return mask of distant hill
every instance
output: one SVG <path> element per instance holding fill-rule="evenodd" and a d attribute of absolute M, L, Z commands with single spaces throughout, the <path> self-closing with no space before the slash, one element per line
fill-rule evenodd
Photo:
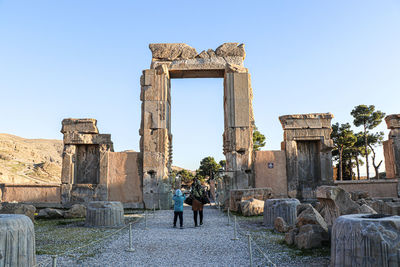
<path fill-rule="evenodd" d="M 63 143 L 61 140 L 36 139 L 26 139 L 13 135 L 0 133 L 0 183 L 29 184 L 52 183 L 60 183 Z"/>

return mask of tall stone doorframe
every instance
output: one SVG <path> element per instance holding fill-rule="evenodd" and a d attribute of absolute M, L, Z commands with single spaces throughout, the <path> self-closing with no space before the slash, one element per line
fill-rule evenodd
<path fill-rule="evenodd" d="M 63 140 L 64 145 L 62 165 L 61 182 L 61 200 L 62 204 L 67 206 L 74 203 L 88 202 L 94 200 L 108 200 L 107 182 L 108 162 L 108 152 L 113 150 L 113 145 L 110 134 L 99 134 L 96 119 L 63 119 L 61 132 L 64 135 Z"/>
<path fill-rule="evenodd" d="M 385 117 L 386 124 L 388 129 L 390 129 L 388 140 L 383 142 L 384 153 L 386 173 L 386 178 L 400 178 L 400 114 L 392 114 Z"/>
<path fill-rule="evenodd" d="M 245 57 L 244 45 L 236 43 L 226 43 L 218 47 L 215 51 L 211 49 L 198 53 L 194 48 L 181 43 L 167 44 L 150 44 L 149 47 L 152 53 L 152 60 L 150 68 L 143 71 L 141 78 L 141 90 L 142 112 L 140 132 L 140 148 L 142 159 L 143 189 L 143 199 L 146 208 L 151 208 L 159 203 L 167 205 L 170 191 L 168 177 L 171 170 L 172 156 L 171 109 L 171 79 L 178 78 L 224 78 L 224 120 L 223 149 L 227 162 L 226 168 L 229 178 L 228 189 L 237 189 L 254 187 L 254 181 L 252 171 L 252 133 L 254 122 L 252 103 L 252 90 L 250 82 L 250 75 L 242 63 Z"/>
<path fill-rule="evenodd" d="M 334 116 L 329 113 L 316 113 L 314 114 L 309 114 L 287 115 L 279 117 L 281 123 L 284 131 L 284 140 L 282 143 L 282 148 L 285 152 L 286 156 L 287 184 L 288 188 L 288 196 L 300 199 L 311 199 L 315 198 L 315 189 L 321 185 L 328 185 L 333 184 L 333 177 L 332 156 L 331 151 L 333 147 L 333 142 L 330 138 L 331 130 L 331 120 Z"/>

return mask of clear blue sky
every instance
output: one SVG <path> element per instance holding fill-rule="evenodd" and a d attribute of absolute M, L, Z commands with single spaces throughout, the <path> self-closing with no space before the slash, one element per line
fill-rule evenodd
<path fill-rule="evenodd" d="M 0 131 L 28 138 L 46 138 L 61 139 L 61 119 L 69 117 L 92 117 L 97 119 L 101 133 L 111 133 L 117 151 L 129 149 L 139 150 L 140 104 L 140 91 L 139 78 L 143 69 L 150 68 L 151 54 L 147 44 L 161 42 L 185 42 L 200 51 L 216 47 L 225 42 L 245 42 L 247 54 L 245 64 L 251 73 L 254 96 L 253 104 L 257 127 L 267 136 L 267 151 L 280 149 L 283 133 L 278 119 L 280 115 L 300 113 L 331 112 L 335 117 L 334 122 L 351 122 L 350 110 L 357 104 L 372 104 L 388 114 L 400 113 L 400 2 L 357 0 L 329 1 L 311 0 L 295 1 L 141 1 L 15 0 L 0 0 Z M 221 79 L 187 79 L 172 81 L 172 127 L 174 138 L 174 165 L 195 169 L 203 157 L 212 155 L 218 160 L 223 158 L 222 151 L 223 116 Z M 387 129 L 383 123 L 379 130 Z"/>

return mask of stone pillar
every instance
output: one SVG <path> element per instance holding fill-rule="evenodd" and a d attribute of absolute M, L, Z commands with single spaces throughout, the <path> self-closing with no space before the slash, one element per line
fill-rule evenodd
<path fill-rule="evenodd" d="M 389 133 L 388 140 L 384 142 L 383 149 L 384 147 L 384 153 L 386 173 L 386 178 L 400 178 L 400 114 L 393 114 L 392 115 L 388 115 L 385 119 L 387 127 L 390 131 Z"/>
<path fill-rule="evenodd" d="M 86 226 L 103 227 L 116 227 L 124 225 L 124 211 L 123 206 L 121 202 L 113 201 L 92 201 L 94 202 L 89 202 L 86 211 L 86 219 L 85 224 Z"/>
<path fill-rule="evenodd" d="M 64 119 L 62 122 L 62 128 L 64 148 L 62 157 L 61 190 L 61 202 L 66 206 L 76 203 L 85 202 L 95 200 L 108 200 L 107 187 L 108 157 L 108 152 L 113 150 L 113 145 L 110 134 L 99 134 L 96 119 Z"/>
<path fill-rule="evenodd" d="M 34 225 L 29 217 L 22 215 L 0 214 L 0 267 L 6 266 L 27 267 L 35 266 L 36 262 L 35 239 Z"/>
<path fill-rule="evenodd" d="M 171 167 L 172 141 L 172 135 L 170 131 L 170 119 L 171 115 L 170 108 L 170 82 L 168 69 L 164 64 L 153 69 L 144 70 L 141 79 L 141 90 L 142 112 L 140 135 L 141 135 L 140 145 L 143 167 L 142 171 L 143 177 L 143 197 L 145 208 L 153 208 L 153 204 L 158 208 L 160 202 L 168 202 L 169 198 L 168 194 L 170 187 L 168 183 L 168 175 Z M 165 204 L 165 207 L 169 206 L 169 204 Z"/>
<path fill-rule="evenodd" d="M 246 72 L 242 73 L 226 70 L 224 78 L 224 122 L 225 128 L 223 136 L 224 149 L 224 153 L 226 157 L 226 169 L 230 179 L 229 189 L 240 189 L 253 188 L 255 185 L 252 172 L 253 150 L 253 144 L 252 135 L 254 123 L 252 104 L 252 90 L 250 82 L 250 74 Z"/>
<path fill-rule="evenodd" d="M 310 199 L 315 198 L 315 189 L 320 185 L 328 185 L 333 184 L 333 172 L 331 151 L 333 147 L 333 142 L 330 138 L 331 130 L 331 120 L 334 116 L 329 113 L 317 113 L 315 114 L 309 114 L 287 115 L 279 117 L 281 123 L 284 131 L 284 140 L 282 144 L 282 149 L 284 149 L 286 154 L 286 165 L 287 173 L 288 195 L 291 197 L 301 199 Z"/>
<path fill-rule="evenodd" d="M 274 222 L 277 217 L 280 217 L 284 219 L 286 223 L 290 226 L 294 226 L 296 221 L 297 215 L 297 206 L 301 203 L 296 199 L 269 199 L 264 201 L 263 224 L 270 228 L 274 228 Z"/>

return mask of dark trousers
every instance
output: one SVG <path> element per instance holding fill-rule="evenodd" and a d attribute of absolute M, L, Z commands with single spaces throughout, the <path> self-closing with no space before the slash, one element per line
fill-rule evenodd
<path fill-rule="evenodd" d="M 174 211 L 174 220 L 173 225 L 176 226 L 178 216 L 179 216 L 179 220 L 181 228 L 183 225 L 183 212 L 181 211 Z"/>
<path fill-rule="evenodd" d="M 197 223 L 198 212 L 200 215 L 200 225 L 203 224 L 203 210 L 198 210 L 200 211 L 193 211 L 194 220 L 195 226 L 199 225 Z"/>

